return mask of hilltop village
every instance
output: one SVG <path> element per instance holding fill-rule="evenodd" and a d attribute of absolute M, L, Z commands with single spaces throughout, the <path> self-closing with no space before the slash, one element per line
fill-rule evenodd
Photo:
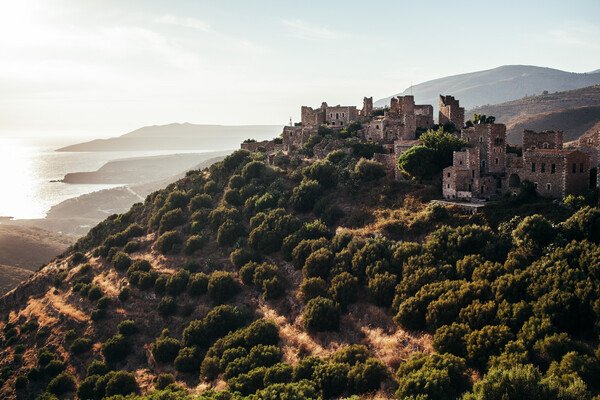
<path fill-rule="evenodd" d="M 497 199 L 505 193 L 518 194 L 523 181 L 530 181 L 541 196 L 551 198 L 563 198 L 569 195 L 582 195 L 589 189 L 597 186 L 597 172 L 600 161 L 600 132 L 579 138 L 578 149 L 563 149 L 563 133 L 559 131 L 523 131 L 522 147 L 508 145 L 505 124 L 495 123 L 495 117 L 484 118 L 473 123 L 469 120 L 465 127 L 465 110 L 452 95 L 439 95 L 438 126 L 442 126 L 455 136 L 467 142 L 468 146 L 454 152 L 452 165 L 444 169 L 441 181 L 443 198 L 448 201 L 475 202 Z M 273 163 L 279 154 L 297 152 L 314 136 L 322 135 L 322 130 L 337 132 L 350 129 L 353 134 L 349 139 L 323 139 L 313 145 L 313 158 L 322 159 L 332 150 L 340 149 L 352 153 L 351 143 L 368 142 L 380 144 L 384 152 L 374 153 L 373 158 L 384 166 L 389 177 L 399 181 L 408 180 L 407 176 L 398 166 L 399 157 L 413 147 L 424 145 L 419 139 L 421 134 L 435 127 L 432 105 L 416 105 L 412 95 L 392 97 L 389 107 L 373 107 L 373 97 L 364 97 L 362 110 L 352 106 L 329 106 L 325 101 L 317 108 L 301 106 L 301 122 L 285 127 L 280 138 L 264 142 L 247 141 L 240 146 L 252 152 L 261 151 L 267 153 L 269 163 Z"/>

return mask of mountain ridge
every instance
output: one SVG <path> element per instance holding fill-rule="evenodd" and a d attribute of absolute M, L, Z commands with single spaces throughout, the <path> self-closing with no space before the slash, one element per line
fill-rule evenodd
<path fill-rule="evenodd" d="M 388 104 L 391 97 L 409 95 L 412 91 L 416 104 L 433 104 L 435 116 L 438 110 L 439 100 L 439 95 L 452 95 L 460 101 L 460 105 L 466 109 L 484 105 L 501 103 L 522 98 L 528 95 L 538 94 L 545 90 L 551 92 L 568 90 L 600 84 L 600 73 L 595 72 L 587 73 L 573 73 L 551 68 L 525 65 L 506 65 L 491 69 L 460 74 L 439 78 L 421 83 L 408 88 L 403 92 L 377 100 L 374 106 L 381 106 Z"/>
<path fill-rule="evenodd" d="M 154 125 L 142 127 L 117 137 L 105 139 L 97 139 L 60 148 L 56 150 L 60 152 L 95 151 L 128 151 L 151 150 L 185 150 L 196 149 L 206 151 L 232 150 L 239 147 L 239 143 L 246 139 L 253 138 L 259 140 L 271 139 L 281 133 L 283 125 L 209 125 L 185 123 L 173 123 L 165 125 Z"/>

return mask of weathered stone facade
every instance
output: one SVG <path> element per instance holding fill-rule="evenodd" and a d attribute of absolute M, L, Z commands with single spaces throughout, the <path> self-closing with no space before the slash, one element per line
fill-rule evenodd
<path fill-rule="evenodd" d="M 461 138 L 466 141 L 472 146 L 480 148 L 481 160 L 481 169 L 482 173 L 500 173 L 504 172 L 506 151 L 506 126 L 503 124 L 478 124 L 473 127 L 461 130 Z"/>
<path fill-rule="evenodd" d="M 438 122 L 441 126 L 451 121 L 459 130 L 464 127 L 465 119 L 465 109 L 459 106 L 459 101 L 452 96 L 446 95 L 447 96 L 439 95 L 439 107 Z"/>
<path fill-rule="evenodd" d="M 581 195 L 589 189 L 589 156 L 582 152 L 577 150 L 545 149 L 536 149 L 523 152 L 523 167 L 507 169 L 508 181 L 512 175 L 513 187 L 516 183 L 514 173 L 518 176 L 520 181 L 527 180 L 533 183 L 539 194 L 545 197 L 561 198 L 570 194 Z"/>
<path fill-rule="evenodd" d="M 502 124 L 479 124 L 461 131 L 461 137 L 470 143 L 470 147 L 454 153 L 453 165 L 443 170 L 443 195 L 447 200 L 492 199 L 507 191 L 517 194 L 524 179 L 532 182 L 539 194 L 545 197 L 560 198 L 570 194 L 579 195 L 585 193 L 589 186 L 590 178 L 590 156 L 581 151 L 575 150 L 562 150 L 562 132 L 548 131 L 541 132 L 525 131 L 523 138 L 523 156 L 519 157 L 515 154 L 506 154 L 506 127 Z"/>
<path fill-rule="evenodd" d="M 563 145 L 563 131 L 556 131 L 552 130 L 537 132 L 530 130 L 524 130 L 523 135 L 522 141 L 523 145 L 523 150 L 544 149 L 562 149 Z"/>

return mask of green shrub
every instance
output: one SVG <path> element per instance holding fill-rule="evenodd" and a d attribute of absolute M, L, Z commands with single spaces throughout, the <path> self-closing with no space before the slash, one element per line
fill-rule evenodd
<path fill-rule="evenodd" d="M 461 357 L 466 357 L 466 336 L 472 331 L 466 324 L 460 324 L 455 322 L 450 325 L 444 325 L 437 329 L 434 336 L 432 345 L 435 350 L 440 353 L 449 353 Z"/>
<path fill-rule="evenodd" d="M 160 315 L 164 317 L 167 317 L 174 314 L 177 310 L 178 306 L 177 303 L 172 297 L 166 296 L 161 299 L 158 305 L 157 309 Z"/>
<path fill-rule="evenodd" d="M 118 371 L 108 380 L 105 391 L 107 397 L 108 396 L 122 395 L 124 396 L 138 391 L 138 386 L 134 374 L 123 371 Z"/>
<path fill-rule="evenodd" d="M 62 361 L 56 360 L 52 360 L 45 366 L 44 371 L 46 375 L 50 377 L 54 377 L 65 370 L 65 365 Z"/>
<path fill-rule="evenodd" d="M 247 182 L 253 179 L 260 179 L 267 168 L 263 162 L 258 161 L 251 161 L 244 166 L 241 174 L 243 178 Z"/>
<path fill-rule="evenodd" d="M 340 314 L 341 314 L 339 306 L 335 304 L 332 300 L 321 297 L 318 297 L 311 300 L 307 303 L 304 315 L 304 326 L 307 330 L 322 331 L 336 330 L 339 328 Z"/>
<path fill-rule="evenodd" d="M 38 362 L 39 366 L 44 367 L 51 361 L 55 359 L 55 358 L 54 354 L 44 347 L 43 347 L 38 350 Z"/>
<path fill-rule="evenodd" d="M 176 227 L 185 223 L 186 220 L 183 211 L 178 208 L 165 212 L 160 219 L 159 228 L 159 233 L 163 234 L 162 233 L 173 230 Z"/>
<path fill-rule="evenodd" d="M 548 220 L 539 214 L 536 214 L 525 218 L 512 233 L 513 239 L 517 246 L 534 248 L 535 249 L 542 248 L 552 241 L 555 235 L 554 228 Z"/>
<path fill-rule="evenodd" d="M 399 386 L 395 396 L 400 399 L 421 396 L 428 396 L 426 398 L 445 400 L 456 399 L 469 387 L 469 379 L 466 373 L 466 367 L 463 359 L 447 354 L 433 354 L 429 356 L 423 353 L 415 353 L 411 358 L 401 365 L 397 372 Z"/>
<path fill-rule="evenodd" d="M 358 279 L 346 271 L 340 274 L 335 276 L 331 281 L 329 292 L 332 299 L 339 304 L 344 310 L 348 304 L 355 303 L 358 289 Z"/>
<path fill-rule="evenodd" d="M 265 300 L 275 299 L 280 298 L 284 294 L 285 290 L 285 284 L 282 278 L 278 277 L 279 276 L 275 276 L 271 278 L 263 281 L 262 284 L 263 296 Z"/>
<path fill-rule="evenodd" d="M 89 300 L 94 301 L 95 301 L 101 298 L 103 293 L 100 287 L 96 285 L 92 285 L 89 289 L 87 296 Z"/>
<path fill-rule="evenodd" d="M 359 179 L 364 182 L 373 181 L 377 180 L 384 177 L 387 174 L 384 167 L 380 162 L 368 160 L 364 158 L 361 158 L 355 167 L 355 172 Z"/>
<path fill-rule="evenodd" d="M 327 283 L 321 278 L 317 277 L 313 278 L 304 279 L 300 287 L 298 294 L 299 299 L 305 304 L 311 300 L 317 297 L 327 297 L 328 293 Z"/>
<path fill-rule="evenodd" d="M 287 383 L 291 382 L 292 377 L 293 373 L 293 368 L 291 365 L 283 363 L 279 363 L 270 367 L 265 371 L 265 375 L 263 381 L 264 386 L 267 387 L 273 384 L 280 383 Z"/>
<path fill-rule="evenodd" d="M 95 322 L 99 321 L 106 317 L 107 311 L 106 313 L 106 309 L 95 309 L 91 311 L 90 315 L 90 319 Z"/>
<path fill-rule="evenodd" d="M 318 198 L 322 194 L 323 190 L 321 186 L 317 181 L 311 180 L 304 180 L 300 185 L 294 188 L 292 195 L 290 199 L 290 203 L 295 210 L 301 212 L 308 212 L 312 209 Z"/>
<path fill-rule="evenodd" d="M 398 279 L 396 275 L 390 273 L 386 271 L 382 274 L 379 273 L 368 279 L 367 289 L 372 300 L 376 305 L 384 307 L 389 307 L 392 303 Z"/>
<path fill-rule="evenodd" d="M 314 376 L 314 380 L 323 393 L 324 397 L 329 398 L 338 396 L 344 392 L 348 385 L 348 374 L 350 369 L 347 363 L 333 363 L 327 363 L 318 365 L 315 369 Z"/>
<path fill-rule="evenodd" d="M 480 400 L 524 399 L 537 400 L 558 399 L 555 392 L 550 386 L 548 381 L 544 382 L 540 373 L 533 365 L 516 365 L 509 369 L 492 368 L 482 379 L 473 386 L 473 395 L 468 399 Z M 561 399 L 568 399 L 568 397 L 561 397 Z"/>
<path fill-rule="evenodd" d="M 313 378 L 316 367 L 324 363 L 323 359 L 317 356 L 310 356 L 300 360 L 294 368 L 292 379 L 296 382 L 304 380 L 312 380 Z"/>
<path fill-rule="evenodd" d="M 374 392 L 378 390 L 382 382 L 386 379 L 388 375 L 386 367 L 381 361 L 372 358 L 363 363 L 358 363 L 350 369 L 348 376 L 349 381 L 349 385 L 355 392 L 360 393 Z"/>
<path fill-rule="evenodd" d="M 140 250 L 141 246 L 140 242 L 136 241 L 128 241 L 124 247 L 123 251 L 128 254 L 134 253 Z"/>
<path fill-rule="evenodd" d="M 88 376 L 80 382 L 77 391 L 77 398 L 81 400 L 94 400 L 102 395 L 96 391 L 96 386 L 99 382 L 101 376 L 97 375 L 88 375 Z M 105 390 L 105 385 L 99 385 L 98 384 L 99 388 L 98 392 Z"/>
<path fill-rule="evenodd" d="M 98 300 L 96 305 L 97 309 L 101 310 L 105 310 L 106 309 L 110 306 L 113 300 L 108 296 L 104 296 L 99 299 Z"/>
<path fill-rule="evenodd" d="M 340 363 L 346 363 L 352 366 L 358 363 L 364 363 L 370 358 L 371 354 L 367 348 L 363 345 L 352 345 L 339 350 L 332 355 L 332 361 Z"/>
<path fill-rule="evenodd" d="M 223 197 L 225 201 L 226 202 L 230 205 L 235 206 L 241 206 L 243 203 L 242 197 L 241 197 L 239 189 L 230 189 L 225 192 Z"/>
<path fill-rule="evenodd" d="M 242 223 L 238 221 L 231 220 L 227 220 L 222 224 L 221 224 L 218 230 L 217 237 L 217 243 L 221 246 L 226 246 L 234 244 L 238 238 L 246 234 L 245 229 Z"/>
<path fill-rule="evenodd" d="M 209 278 L 207 274 L 201 273 L 196 273 L 198 274 L 191 275 L 187 285 L 187 293 L 193 296 L 200 296 L 206 294 L 208 289 L 208 284 Z"/>
<path fill-rule="evenodd" d="M 38 367 L 31 367 L 28 372 L 27 374 L 27 378 L 31 381 L 35 381 L 40 380 L 43 376 L 43 371 Z"/>
<path fill-rule="evenodd" d="M 126 270 L 130 267 L 132 262 L 129 256 L 124 252 L 117 252 L 113 257 L 111 261 L 116 270 Z"/>
<path fill-rule="evenodd" d="M 306 167 L 302 170 L 305 179 L 317 181 L 321 185 L 326 188 L 330 188 L 336 186 L 338 181 L 337 170 L 335 166 L 331 162 L 327 160 L 315 162 L 314 163 Z"/>
<path fill-rule="evenodd" d="M 20 390 L 18 389 L 23 389 L 28 386 L 29 381 L 27 377 L 23 375 L 19 375 L 21 376 L 17 376 L 15 380 L 15 389 Z"/>
<path fill-rule="evenodd" d="M 212 208 L 212 199 L 210 195 L 208 194 L 196 194 L 190 201 L 190 206 L 189 204 L 190 211 L 192 211 L 193 212 L 202 208 Z"/>
<path fill-rule="evenodd" d="M 162 234 L 158 239 L 156 243 L 157 244 L 157 248 L 161 253 L 165 254 L 170 253 L 174 253 L 178 252 L 182 241 L 181 237 L 178 232 L 174 231 L 169 231 Z"/>
<path fill-rule="evenodd" d="M 117 327 L 119 334 L 127 336 L 132 335 L 138 332 L 138 328 L 133 320 L 124 320 L 119 323 Z"/>
<path fill-rule="evenodd" d="M 203 361 L 200 368 L 200 375 L 209 381 L 215 379 L 218 375 L 220 371 L 219 368 L 219 359 L 215 357 L 206 357 Z"/>
<path fill-rule="evenodd" d="M 181 293 L 182 293 L 186 290 L 189 280 L 190 275 L 188 271 L 181 269 L 171 276 L 169 278 L 166 283 L 165 287 L 166 293 L 172 296 L 176 296 Z"/>
<path fill-rule="evenodd" d="M 128 287 L 124 287 L 126 288 L 121 289 L 119 293 L 118 298 L 121 302 L 124 302 L 130 298 L 131 294 L 131 289 Z"/>
<path fill-rule="evenodd" d="M 327 278 L 332 267 L 333 267 L 334 257 L 333 253 L 329 250 L 325 248 L 321 248 L 313 252 L 307 257 L 304 265 L 302 269 L 303 274 L 304 278 L 319 277 L 323 278 Z"/>
<path fill-rule="evenodd" d="M 130 349 L 130 344 L 123 335 L 118 334 L 108 339 L 102 344 L 101 348 L 101 352 L 107 362 L 117 362 L 122 360 L 126 358 L 129 353 Z"/>
<path fill-rule="evenodd" d="M 194 347 L 183 347 L 179 352 L 177 356 L 174 361 L 175 368 L 178 372 L 189 373 L 195 372 L 199 370 L 202 360 L 201 355 L 198 349 Z"/>
<path fill-rule="evenodd" d="M 165 374 L 160 374 L 157 378 L 155 385 L 155 389 L 158 390 L 163 390 L 167 388 L 170 385 L 175 383 L 175 379 L 173 375 L 169 373 Z"/>
<path fill-rule="evenodd" d="M 466 336 L 466 345 L 468 360 L 476 366 L 481 368 L 485 366 L 490 356 L 499 354 L 505 345 L 511 340 L 513 336 L 509 328 L 504 326 L 488 325 L 481 329 L 474 331 Z"/>
<path fill-rule="evenodd" d="M 90 350 L 91 350 L 92 345 L 92 341 L 90 339 L 84 338 L 79 338 L 74 340 L 70 347 L 70 351 L 74 354 L 79 354 L 84 353 Z"/>
<path fill-rule="evenodd" d="M 62 373 L 57 376 L 51 380 L 46 389 L 46 391 L 57 396 L 67 393 L 75 391 L 76 387 L 76 383 L 74 377 L 68 373 Z"/>
<path fill-rule="evenodd" d="M 185 250 L 185 254 L 190 255 L 194 254 L 197 250 L 199 250 L 203 247 L 207 240 L 203 235 L 193 235 L 188 238 L 188 239 L 186 243 Z"/>
<path fill-rule="evenodd" d="M 88 376 L 97 375 L 101 376 L 106 375 L 109 371 L 109 369 L 106 364 L 98 360 L 93 360 L 89 365 L 87 369 L 86 374 Z"/>
<path fill-rule="evenodd" d="M 181 346 L 178 340 L 168 337 L 161 339 L 152 344 L 151 349 L 152 354 L 156 361 L 164 363 L 169 363 L 174 361 L 178 354 Z"/>
<path fill-rule="evenodd" d="M 224 271 L 216 271 L 211 274 L 207 290 L 208 294 L 216 303 L 220 304 L 230 299 L 238 293 L 239 289 L 238 284 L 232 275 Z"/>
<path fill-rule="evenodd" d="M 256 262 L 260 261 L 260 256 L 258 253 L 251 251 L 244 247 L 239 249 L 233 250 L 230 255 L 230 260 L 233 265 L 237 268 L 241 268 L 245 265 L 251 261 L 255 261 Z"/>

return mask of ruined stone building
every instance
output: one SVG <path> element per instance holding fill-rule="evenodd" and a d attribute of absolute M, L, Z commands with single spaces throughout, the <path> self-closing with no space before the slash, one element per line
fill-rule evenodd
<path fill-rule="evenodd" d="M 600 167 L 600 130 L 590 132 L 579 137 L 577 146 L 579 150 L 590 156 L 590 178 L 591 186 L 593 183 L 596 187 L 600 186 L 600 175 L 598 175 L 598 170 Z"/>
<path fill-rule="evenodd" d="M 448 95 L 445 96 L 441 95 L 439 97 L 439 106 L 438 123 L 441 125 L 451 122 L 455 125 L 456 128 L 460 130 L 464 127 L 465 119 L 465 109 L 459 106 L 459 101 L 452 96 Z"/>
<path fill-rule="evenodd" d="M 579 150 L 563 150 L 562 131 L 549 131 L 537 132 L 525 130 L 523 136 L 523 153 L 522 158 L 513 153 L 506 154 L 506 127 L 502 124 L 487 123 L 461 130 L 461 138 L 467 141 L 470 146 L 454 153 L 452 166 L 445 168 L 443 172 L 443 197 L 452 200 L 494 199 L 507 191 L 517 194 L 524 179 L 532 182 L 539 194 L 545 197 L 560 198 L 570 194 L 581 195 L 590 188 L 590 156 Z"/>
<path fill-rule="evenodd" d="M 426 130 L 433 126 L 433 107 L 430 105 L 415 105 L 413 96 L 401 96 L 390 99 L 390 108 L 384 112 L 384 116 L 376 116 L 371 119 L 366 121 L 363 126 L 363 134 L 366 140 L 392 144 L 397 140 L 416 140 L 417 129 Z"/>

